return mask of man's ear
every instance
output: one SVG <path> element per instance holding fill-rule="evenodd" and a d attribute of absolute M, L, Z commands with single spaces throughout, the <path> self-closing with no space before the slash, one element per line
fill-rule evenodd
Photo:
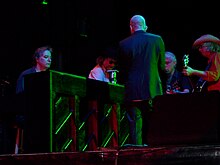
<path fill-rule="evenodd" d="M 147 31 L 148 27 L 149 26 L 145 25 L 145 31 Z"/>

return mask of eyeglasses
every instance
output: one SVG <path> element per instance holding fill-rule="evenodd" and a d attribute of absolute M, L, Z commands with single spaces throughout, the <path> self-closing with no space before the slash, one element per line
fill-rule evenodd
<path fill-rule="evenodd" d="M 204 49 L 209 51 L 210 49 L 210 47 L 208 46 L 203 45 L 205 46 L 200 46 L 200 49 Z"/>

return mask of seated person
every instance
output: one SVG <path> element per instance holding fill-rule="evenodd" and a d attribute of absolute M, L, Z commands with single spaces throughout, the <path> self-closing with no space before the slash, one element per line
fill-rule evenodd
<path fill-rule="evenodd" d="M 28 74 L 44 71 L 48 70 L 50 68 L 52 60 L 52 48 L 48 46 L 44 46 L 44 47 L 37 48 L 33 56 L 33 65 L 32 67 L 27 69 L 20 74 L 17 81 L 16 88 L 16 93 L 18 94 L 24 91 L 24 76 Z"/>
<path fill-rule="evenodd" d="M 167 85 L 166 94 L 184 93 L 188 93 L 192 91 L 192 89 L 191 80 L 186 76 L 185 76 L 180 72 L 176 69 L 177 61 L 176 57 L 172 52 L 166 51 L 165 53 L 166 61 L 166 65 L 167 81 Z"/>
<path fill-rule="evenodd" d="M 104 121 L 108 120 L 107 119 L 106 114 L 111 112 L 111 116 L 117 116 L 119 111 L 119 106 L 121 106 L 117 103 L 109 102 L 105 100 L 105 96 L 101 98 L 92 93 L 92 97 L 89 96 L 89 100 L 88 104 L 90 112 L 88 113 L 91 113 L 91 109 L 93 114 L 89 116 L 93 116 L 95 115 L 97 117 L 90 117 L 88 120 L 89 126 L 88 131 L 90 136 L 91 131 L 94 135 L 94 137 L 98 136 L 97 127 L 97 122 L 99 123 L 98 126 L 100 130 L 105 129 L 105 125 Z M 116 49 L 112 48 L 108 48 L 101 54 L 103 55 L 98 56 L 96 60 L 96 65 L 90 72 L 88 76 L 89 79 L 99 80 L 100 81 L 110 83 L 108 82 L 114 83 L 112 82 L 111 73 L 109 72 L 115 71 L 117 71 L 112 69 L 114 69 L 116 65 L 116 53 Z M 110 118 L 112 119 L 108 119 L 111 121 L 109 125 L 110 131 L 114 130 L 116 134 L 115 133 L 114 137 L 117 137 L 117 127 L 118 123 L 116 118 Z M 104 141 L 103 137 L 101 136 L 98 138 L 99 140 L 96 145 L 92 139 L 92 141 L 89 146 L 89 150 L 97 150 L 97 145 L 103 141 Z M 112 138 L 112 144 L 110 144 L 114 147 L 118 146 L 117 138 Z M 100 91 L 98 92 L 97 90 L 98 96 Z M 94 109 L 98 109 L 95 112 Z M 111 109 L 111 111 L 108 110 Z"/>
<path fill-rule="evenodd" d="M 183 69 L 182 73 L 187 76 L 197 76 L 199 79 L 195 87 L 195 92 L 205 92 L 216 91 L 220 91 L 220 39 L 210 34 L 205 34 L 198 38 L 193 44 L 193 48 L 199 51 L 200 54 L 207 59 L 207 65 L 205 69 L 203 70 L 198 70 L 188 66 L 187 67 Z"/>
<path fill-rule="evenodd" d="M 26 107 L 26 102 L 24 92 L 24 87 L 25 75 L 32 74 L 32 73 L 41 72 L 49 70 L 51 65 L 52 59 L 52 48 L 49 46 L 44 46 L 36 49 L 33 56 L 33 66 L 21 72 L 17 80 L 16 89 L 16 106 L 18 107 L 16 111 L 15 127 L 17 127 L 17 134 L 16 141 L 15 154 L 26 152 L 28 151 L 25 151 L 31 143 L 29 140 L 25 140 L 25 142 L 23 145 L 24 140 L 23 139 L 23 130 L 22 132 L 21 129 L 26 129 L 25 123 L 26 121 L 26 111 L 25 113 Z"/>
<path fill-rule="evenodd" d="M 112 48 L 110 48 L 103 52 L 103 54 L 98 57 L 97 57 L 96 61 L 96 65 L 90 72 L 88 78 L 97 80 L 106 82 L 110 82 L 110 74 L 107 72 L 115 68 L 116 64 L 116 50 Z"/>

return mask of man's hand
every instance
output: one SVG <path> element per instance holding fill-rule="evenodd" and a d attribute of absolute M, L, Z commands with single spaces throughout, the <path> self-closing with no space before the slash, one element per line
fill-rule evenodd
<path fill-rule="evenodd" d="M 190 68 L 192 67 L 187 66 L 183 69 L 182 73 L 186 76 L 191 76 L 193 74 L 194 70 L 195 69 Z"/>

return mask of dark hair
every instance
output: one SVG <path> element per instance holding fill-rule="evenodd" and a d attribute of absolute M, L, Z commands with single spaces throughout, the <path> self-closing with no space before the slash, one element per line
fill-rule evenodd
<path fill-rule="evenodd" d="M 44 47 L 40 47 L 35 50 L 33 57 L 33 64 L 36 65 L 36 59 L 40 57 L 43 53 L 46 49 L 47 50 L 51 52 L 52 54 L 53 50 L 50 46 L 42 46 Z"/>
<path fill-rule="evenodd" d="M 116 61 L 117 61 L 117 53 L 118 53 L 116 48 L 110 47 L 107 48 L 103 51 L 102 51 L 100 56 L 97 57 L 96 62 L 97 64 L 102 65 L 105 59 L 110 58 Z"/>

